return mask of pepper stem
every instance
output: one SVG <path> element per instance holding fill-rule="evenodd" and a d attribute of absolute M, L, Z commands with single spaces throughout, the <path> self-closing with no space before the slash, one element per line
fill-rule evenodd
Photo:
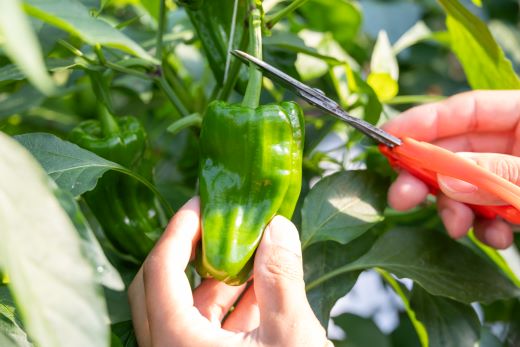
<path fill-rule="evenodd" d="M 257 58 L 262 59 L 262 25 L 261 12 L 257 5 L 256 0 L 250 0 L 250 9 L 251 7 L 249 18 L 250 34 L 249 53 Z M 254 108 L 258 108 L 262 84 L 262 73 L 250 62 L 249 71 L 249 79 L 242 105 L 247 107 Z"/>
<path fill-rule="evenodd" d="M 113 115 L 109 113 L 109 112 L 105 106 L 101 105 L 100 107 L 99 105 L 99 118 L 101 125 L 102 132 L 104 136 L 110 136 L 108 135 L 116 134 L 120 132 L 120 129 L 118 124 Z"/>

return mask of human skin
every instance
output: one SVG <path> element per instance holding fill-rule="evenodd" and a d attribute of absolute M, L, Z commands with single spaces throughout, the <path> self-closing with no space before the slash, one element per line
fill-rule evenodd
<path fill-rule="evenodd" d="M 385 130 L 399 137 L 405 136 L 432 143 L 456 152 L 515 184 L 520 185 L 520 118 L 520 91 L 474 91 L 456 95 L 440 102 L 415 107 L 393 119 L 383 126 Z M 507 248 L 513 241 L 513 227 L 501 219 L 485 220 L 478 217 L 463 202 L 482 205 L 504 205 L 503 201 L 471 184 L 446 176 L 438 175 L 439 186 L 442 192 L 436 197 L 439 213 L 449 235 L 454 238 L 460 238 L 467 234 L 468 230 L 473 226 L 476 237 L 486 244 L 499 249 Z M 423 202 L 428 194 L 427 185 L 403 170 L 389 189 L 388 200 L 390 206 L 397 210 L 404 211 L 412 208 Z"/>
<path fill-rule="evenodd" d="M 206 279 L 192 292 L 185 270 L 189 262 L 194 256 L 197 243 L 200 238 L 200 223 L 199 198 L 193 198 L 173 217 L 164 233 L 145 261 L 129 288 L 128 292 L 134 327 L 139 346 L 144 347 L 158 346 L 223 347 L 243 346 L 318 347 L 333 346 L 326 338 L 326 333 L 315 316 L 306 298 L 299 235 L 293 224 L 283 217 L 276 216 L 267 227 L 255 257 L 253 285 L 230 286 L 212 279 Z M 229 310 L 236 303 L 234 310 L 228 314 Z"/>

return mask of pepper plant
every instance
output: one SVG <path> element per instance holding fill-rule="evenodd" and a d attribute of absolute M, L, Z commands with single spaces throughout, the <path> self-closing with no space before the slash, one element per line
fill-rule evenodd
<path fill-rule="evenodd" d="M 374 145 L 356 131 L 308 105 L 232 57 L 230 50 L 244 49 L 338 100 L 351 113 L 378 126 L 412 105 L 436 101 L 468 89 L 519 89 L 520 81 L 516 73 L 520 64 L 519 3 L 512 0 L 488 1 L 269 0 L 261 1 L 227 0 L 1 0 L 0 13 L 0 346 L 136 346 L 125 290 L 171 216 L 191 195 L 202 195 L 203 225 L 225 220 L 224 237 L 205 232 L 197 261 L 187 269 L 194 285 L 201 280 L 197 272 L 232 282 L 245 280 L 252 254 L 264 227 L 276 212 L 290 217 L 300 230 L 307 295 L 314 312 L 339 346 L 520 346 L 519 260 L 516 245 L 506 251 L 496 251 L 480 243 L 473 235 L 456 241 L 448 237 L 437 214 L 434 197 L 410 212 L 396 212 L 386 205 L 386 191 L 396 175 Z M 396 320 L 390 328 L 369 312 L 362 316 L 348 307 L 332 306 L 352 291 L 361 274 L 372 274 L 388 294 Z M 248 249 L 234 249 L 233 228 L 239 228 L 239 243 Z M 269 190 L 248 188 L 269 180 L 276 183 Z M 284 154 L 267 151 L 283 143 Z M 244 211 L 243 224 L 237 223 L 237 211 Z M 220 175 L 210 175 L 216 162 Z M 251 134 L 245 142 L 240 136 L 246 132 Z M 271 155 L 254 156 L 260 150 Z"/>

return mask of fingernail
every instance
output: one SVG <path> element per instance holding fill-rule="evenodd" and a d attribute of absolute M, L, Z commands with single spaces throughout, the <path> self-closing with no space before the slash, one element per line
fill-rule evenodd
<path fill-rule="evenodd" d="M 478 187 L 474 185 L 464 181 L 457 179 L 449 177 L 443 177 L 442 179 L 442 183 L 445 189 L 450 192 L 453 193 L 461 193 L 465 194 L 472 193 L 476 192 L 478 189 Z"/>
<path fill-rule="evenodd" d="M 297 254 L 301 254 L 301 245 L 299 235 L 297 230 L 291 222 L 285 218 L 280 216 L 275 216 L 270 223 L 267 231 L 269 239 L 268 240 L 274 245 L 280 246 L 284 248 Z"/>

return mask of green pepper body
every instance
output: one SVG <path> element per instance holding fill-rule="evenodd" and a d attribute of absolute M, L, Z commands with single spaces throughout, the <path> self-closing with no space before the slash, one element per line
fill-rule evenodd
<path fill-rule="evenodd" d="M 303 116 L 301 110 L 295 103 L 287 102 L 261 106 L 255 109 L 217 101 L 210 104 L 203 120 L 200 138 L 201 159 L 199 173 L 202 222 L 202 248 L 198 255 L 197 268 L 202 277 L 212 277 L 236 286 L 246 281 L 252 266 L 253 256 L 266 226 L 277 213 L 291 219 L 300 192 L 303 142 Z"/>
<path fill-rule="evenodd" d="M 99 180 L 95 189 L 84 194 L 85 200 L 102 227 L 107 238 L 117 251 L 129 255 L 140 261 L 144 260 L 161 231 L 161 215 L 153 194 L 144 186 L 133 178 L 116 172 L 111 171 L 104 174 Z M 99 120 L 86 120 L 73 129 L 70 135 L 70 140 L 80 146 L 105 158 L 135 171 L 148 179 L 152 179 L 152 169 L 145 161 L 145 152 L 147 148 L 147 138 L 145 130 L 135 117 L 122 117 L 117 119 L 118 130 L 109 134 L 105 133 Z"/>

